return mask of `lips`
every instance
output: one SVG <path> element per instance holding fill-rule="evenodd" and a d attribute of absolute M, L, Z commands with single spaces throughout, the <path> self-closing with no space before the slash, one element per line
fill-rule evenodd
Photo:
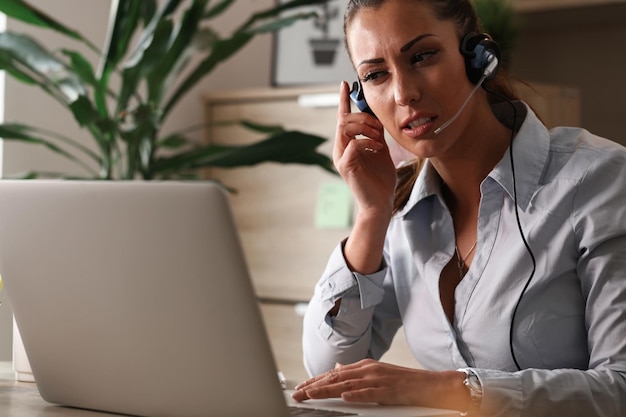
<path fill-rule="evenodd" d="M 418 128 L 433 120 L 435 118 L 433 117 L 421 117 L 409 123 L 407 126 L 409 129 L 413 129 Z"/>
<path fill-rule="evenodd" d="M 417 137 L 422 135 L 426 133 L 434 127 L 434 122 L 438 116 L 432 115 L 419 114 L 421 115 L 415 115 L 409 118 L 404 121 L 402 130 L 406 134 L 411 137 Z"/>

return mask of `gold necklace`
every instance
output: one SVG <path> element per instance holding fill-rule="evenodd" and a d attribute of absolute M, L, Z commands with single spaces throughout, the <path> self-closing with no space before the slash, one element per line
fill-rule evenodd
<path fill-rule="evenodd" d="M 457 266 L 459 273 L 459 275 L 461 280 L 464 276 L 467 268 L 466 261 L 469 257 L 475 248 L 477 244 L 477 240 L 475 242 L 464 257 L 461 257 L 460 252 L 457 245 L 455 243 L 455 250 L 457 258 Z"/>

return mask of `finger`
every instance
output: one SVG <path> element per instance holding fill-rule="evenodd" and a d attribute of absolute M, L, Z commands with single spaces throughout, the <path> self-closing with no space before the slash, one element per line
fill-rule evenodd
<path fill-rule="evenodd" d="M 297 390 L 301 389 L 321 381 L 332 382 L 336 381 L 338 378 L 338 367 L 336 366 L 335 368 L 307 380 L 297 385 L 295 388 Z"/>
<path fill-rule="evenodd" d="M 340 96 L 338 106 L 338 114 L 342 114 L 351 113 L 351 107 L 349 95 L 349 86 L 346 81 L 342 81 L 340 85 Z"/>
<path fill-rule="evenodd" d="M 337 383 L 340 383 L 341 377 L 339 373 L 339 369 L 341 365 L 336 365 L 336 367 L 325 373 L 310 379 L 296 386 L 296 390 L 292 395 L 293 399 L 299 402 L 309 399 L 316 398 L 330 398 L 326 395 L 331 395 L 334 397 L 338 398 L 344 390 L 337 387 Z M 308 394 L 310 389 L 322 396 L 320 397 L 313 397 Z M 327 388 L 319 392 L 319 387 Z"/>
<path fill-rule="evenodd" d="M 384 404 L 388 402 L 389 390 L 385 388 L 381 387 L 368 387 L 363 389 L 353 390 L 347 391 L 341 394 L 341 398 L 345 401 L 352 402 L 370 402 L 375 403 Z"/>
<path fill-rule="evenodd" d="M 300 390 L 313 385 L 329 384 L 348 379 L 356 379 L 362 377 L 362 368 L 371 365 L 379 364 L 380 362 L 370 359 L 366 359 L 351 364 L 345 365 L 338 363 L 336 363 L 334 368 L 326 372 L 306 380 L 298 384 L 295 388 L 295 390 Z"/>
<path fill-rule="evenodd" d="M 340 398 L 345 393 L 354 390 L 359 382 L 359 380 L 351 379 L 348 380 L 320 386 L 312 385 L 309 386 L 297 391 L 298 395 L 294 395 L 294 399 L 300 399 L 300 401 L 311 399 Z"/>
<path fill-rule="evenodd" d="M 343 80 L 340 87 L 340 95 L 337 113 L 337 122 L 333 152 L 334 159 L 337 160 L 343 153 L 349 142 L 354 139 L 359 132 L 353 127 L 350 127 L 347 117 L 351 112 L 350 106 L 349 89 L 348 84 Z"/>
<path fill-rule="evenodd" d="M 384 142 L 384 135 L 383 126 L 377 118 L 369 114 L 360 112 L 354 113 L 351 112 L 351 103 L 349 94 L 349 85 L 343 80 L 340 87 L 340 95 L 337 114 L 337 123 L 333 153 L 334 160 L 337 161 L 343 154 L 346 148 L 350 143 L 359 136 L 365 137 Z"/>

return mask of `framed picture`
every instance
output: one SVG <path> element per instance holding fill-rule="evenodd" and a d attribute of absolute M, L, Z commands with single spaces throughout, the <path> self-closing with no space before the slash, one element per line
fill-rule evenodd
<path fill-rule="evenodd" d="M 302 20 L 275 33 L 274 37 L 273 56 L 272 84 L 276 86 L 291 86 L 317 84 L 333 84 L 345 80 L 349 82 L 356 78 L 356 74 L 345 50 L 343 30 L 343 13 L 345 5 L 345 0 L 329 0 L 324 3 L 310 8 L 318 13 L 318 18 Z"/>

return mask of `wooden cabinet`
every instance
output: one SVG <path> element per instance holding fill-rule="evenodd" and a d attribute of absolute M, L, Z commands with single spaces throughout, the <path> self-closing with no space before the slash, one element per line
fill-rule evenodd
<path fill-rule="evenodd" d="M 340 178 L 315 167 L 277 165 L 267 163 L 257 167 L 212 170 L 209 175 L 238 190 L 237 194 L 231 195 L 231 201 L 256 291 L 262 302 L 262 310 L 278 366 L 290 380 L 299 380 L 306 377 L 301 358 L 302 317 L 296 308 L 307 302 L 331 252 L 339 242 L 349 234 L 349 227 L 333 229 L 315 227 L 315 214 L 320 187 L 329 182 L 339 182 Z M 205 98 L 206 119 L 208 123 L 207 140 L 230 144 L 245 143 L 258 139 L 257 135 L 243 128 L 226 122 L 244 119 L 266 124 L 280 124 L 287 128 L 318 134 L 330 139 L 321 149 L 330 155 L 335 128 L 338 85 L 302 88 L 268 88 L 215 93 Z M 518 91 L 536 110 L 549 126 L 579 124 L 580 109 L 577 89 L 536 85 L 519 85 Z M 403 333 L 399 332 L 396 340 L 384 360 L 411 366 L 417 366 L 403 340 Z"/>

